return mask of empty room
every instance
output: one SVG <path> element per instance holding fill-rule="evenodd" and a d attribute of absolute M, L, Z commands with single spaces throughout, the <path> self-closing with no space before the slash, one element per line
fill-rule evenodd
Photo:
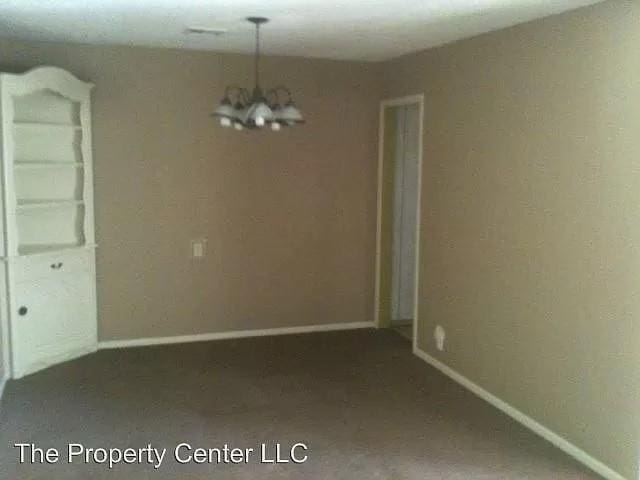
<path fill-rule="evenodd" d="M 640 480 L 640 3 L 636 0 L 2 0 L 0 8 L 0 480 L 128 479 L 493 480 Z"/>

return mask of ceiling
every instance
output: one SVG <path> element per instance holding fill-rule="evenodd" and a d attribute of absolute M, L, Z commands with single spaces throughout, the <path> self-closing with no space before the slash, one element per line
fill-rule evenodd
<path fill-rule="evenodd" d="M 0 37 L 95 44 L 137 45 L 249 53 L 253 51 L 253 27 L 242 20 L 247 16 L 258 15 L 270 17 L 272 21 L 263 28 L 263 49 L 268 54 L 374 61 L 384 60 L 404 54 L 591 4 L 599 0 L 298 0 L 0 0 Z M 229 31 L 220 36 L 185 34 L 189 26 L 223 28 Z"/>

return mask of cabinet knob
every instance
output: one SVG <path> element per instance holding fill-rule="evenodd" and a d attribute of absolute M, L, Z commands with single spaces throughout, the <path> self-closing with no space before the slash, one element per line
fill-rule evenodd
<path fill-rule="evenodd" d="M 21 306 L 18 310 L 19 315 L 21 316 L 25 316 L 27 314 L 28 310 L 29 309 L 25 306 Z"/>
<path fill-rule="evenodd" d="M 63 265 L 62 261 L 57 263 L 55 263 L 51 264 L 51 268 L 55 270 L 56 270 L 60 269 Z"/>

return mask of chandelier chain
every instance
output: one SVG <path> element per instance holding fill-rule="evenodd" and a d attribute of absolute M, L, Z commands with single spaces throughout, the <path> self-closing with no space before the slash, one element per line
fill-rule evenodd
<path fill-rule="evenodd" d="M 255 81 L 256 87 L 260 88 L 259 66 L 260 66 L 260 23 L 256 23 L 256 43 L 255 66 Z"/>

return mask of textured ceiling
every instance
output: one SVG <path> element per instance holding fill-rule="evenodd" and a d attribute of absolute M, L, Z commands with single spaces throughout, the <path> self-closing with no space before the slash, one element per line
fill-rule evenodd
<path fill-rule="evenodd" d="M 248 15 L 263 15 L 273 20 L 263 28 L 264 51 L 269 54 L 376 61 L 393 57 L 598 2 L 592 0 L 267 0 L 0 0 L 0 36 L 28 39 L 96 44 L 138 45 L 250 53 L 253 49 L 253 27 L 242 20 Z M 229 31 L 223 36 L 205 36 L 187 35 L 185 31 L 190 26 L 223 28 Z"/>

